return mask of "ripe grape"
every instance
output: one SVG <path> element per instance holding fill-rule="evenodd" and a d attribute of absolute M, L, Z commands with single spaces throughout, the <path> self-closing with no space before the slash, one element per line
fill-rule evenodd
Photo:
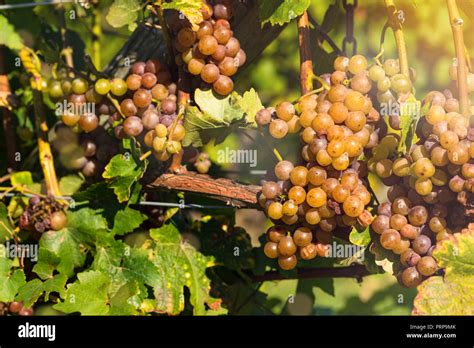
<path fill-rule="evenodd" d="M 126 118 L 124 122 L 123 123 L 123 129 L 126 135 L 133 137 L 135 137 L 139 135 L 143 130 L 143 126 L 142 122 L 140 118 L 136 116 L 131 116 L 127 118 Z"/>
<path fill-rule="evenodd" d="M 234 85 L 232 80 L 228 76 L 220 75 L 218 79 L 213 83 L 213 89 L 219 94 L 224 96 L 229 94 L 232 92 Z"/>

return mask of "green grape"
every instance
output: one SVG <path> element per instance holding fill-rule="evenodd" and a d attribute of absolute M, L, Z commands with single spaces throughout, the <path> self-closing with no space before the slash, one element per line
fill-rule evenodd
<path fill-rule="evenodd" d="M 372 81 L 377 82 L 384 78 L 385 77 L 385 73 L 384 69 L 380 66 L 376 65 L 373 65 L 369 70 L 369 77 Z"/>
<path fill-rule="evenodd" d="M 372 159 L 380 161 L 378 160 L 386 159 L 389 155 L 389 151 L 388 147 L 382 144 L 378 144 L 380 145 L 376 145 L 372 150 Z"/>
<path fill-rule="evenodd" d="M 87 91 L 88 87 L 88 83 L 85 79 L 81 78 L 76 78 L 72 81 L 72 85 L 71 87 L 74 94 L 85 94 Z"/>
<path fill-rule="evenodd" d="M 400 177 L 408 176 L 410 173 L 410 163 L 407 158 L 404 157 L 396 159 L 393 163 L 392 170 L 394 174 Z"/>
<path fill-rule="evenodd" d="M 377 84 L 377 88 L 379 92 L 383 93 L 388 91 L 389 90 L 391 86 L 391 82 L 390 78 L 385 76 L 385 77 L 382 78 L 378 80 Z"/>
<path fill-rule="evenodd" d="M 402 74 L 397 74 L 393 76 L 392 76 L 390 80 L 391 84 L 391 87 L 397 94 L 402 93 L 406 93 L 410 92 L 412 88 L 412 84 L 409 78 Z"/>
<path fill-rule="evenodd" d="M 55 99 L 57 99 L 63 96 L 64 94 L 63 89 L 62 91 L 61 83 L 58 81 L 52 81 L 49 83 L 48 90 L 48 91 L 50 98 Z"/>
<path fill-rule="evenodd" d="M 399 63 L 398 60 L 394 59 L 388 59 L 384 62 L 383 66 L 385 73 L 389 76 L 393 76 L 399 73 L 400 71 Z"/>
<path fill-rule="evenodd" d="M 110 91 L 111 87 L 110 82 L 106 79 L 102 78 L 98 80 L 97 80 L 94 87 L 96 92 L 101 95 L 105 95 Z"/>
<path fill-rule="evenodd" d="M 127 91 L 127 83 L 122 79 L 118 78 L 114 78 L 111 83 L 110 88 L 111 91 L 113 95 L 118 96 L 124 96 Z"/>

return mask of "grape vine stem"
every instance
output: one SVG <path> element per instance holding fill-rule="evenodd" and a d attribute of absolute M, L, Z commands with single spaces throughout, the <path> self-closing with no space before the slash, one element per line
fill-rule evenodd
<path fill-rule="evenodd" d="M 452 30 L 456 55 L 457 65 L 457 81 L 461 113 L 468 118 L 469 112 L 469 101 L 467 81 L 467 69 L 465 51 L 463 32 L 463 20 L 460 15 L 457 5 L 456 0 L 447 0 L 448 11 L 449 13 L 449 18 Z"/>
<path fill-rule="evenodd" d="M 311 53 L 310 32 L 308 14 L 306 10 L 297 20 L 298 36 L 300 59 L 300 87 L 302 95 L 306 94 L 313 90 L 313 65 Z"/>
<path fill-rule="evenodd" d="M 44 176 L 45 181 L 48 194 L 55 196 L 61 196 L 59 185 L 54 165 L 54 161 L 50 145 L 48 141 L 48 128 L 45 114 L 42 102 L 42 92 L 36 89 L 33 89 L 33 95 L 35 119 L 35 125 L 37 136 L 39 155 L 40 162 Z"/>
<path fill-rule="evenodd" d="M 385 0 L 385 6 L 387 11 L 388 19 L 389 24 L 393 31 L 396 43 L 400 65 L 400 72 L 409 78 L 409 69 L 408 62 L 406 45 L 402 28 L 401 22 L 398 18 L 398 12 L 395 5 L 394 0 Z"/>
<path fill-rule="evenodd" d="M 193 172 L 188 172 L 180 174 L 163 174 L 156 179 L 153 183 L 149 185 L 148 189 L 162 189 L 176 191 L 182 191 L 190 193 L 203 194 L 225 202 L 237 208 L 246 207 L 253 207 L 257 208 L 257 193 L 261 191 L 261 187 L 252 185 L 244 185 L 228 179 L 220 178 L 216 179 L 206 175 Z"/>

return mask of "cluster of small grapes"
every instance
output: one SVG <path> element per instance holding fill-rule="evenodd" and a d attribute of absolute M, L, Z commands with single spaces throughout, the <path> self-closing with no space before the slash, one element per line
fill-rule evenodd
<path fill-rule="evenodd" d="M 78 134 L 71 128 L 59 122 L 55 127 L 55 132 L 54 137 L 51 142 L 54 148 L 59 154 L 59 159 L 62 165 L 68 169 L 81 171 L 85 177 L 99 177 L 103 172 L 106 165 L 114 155 L 119 152 L 119 147 L 114 137 L 109 135 L 103 126 L 98 126 L 95 130 L 88 133 L 83 132 Z"/>
<path fill-rule="evenodd" d="M 396 138 L 394 134 L 391 142 L 384 142 L 384 147 L 377 152 L 374 160 L 369 161 L 369 169 L 391 184 L 388 193 L 389 201 L 379 206 L 378 215 L 372 224 L 372 230 L 380 235 L 380 243 L 383 248 L 390 250 L 399 255 L 403 270 L 398 276 L 400 283 L 408 287 L 415 287 L 425 278 L 435 274 L 439 268 L 431 254 L 437 242 L 446 238 L 453 233 L 459 232 L 474 220 L 474 144 L 474 128 L 469 119 L 459 114 L 459 103 L 448 90 L 443 93 L 435 91 L 429 93 L 423 102 L 431 105 L 425 116 L 420 119 L 417 126 L 417 134 L 420 139 L 411 149 L 407 155 L 392 161 L 386 157 L 393 153 Z"/>
<path fill-rule="evenodd" d="M 200 79 L 206 84 L 212 85 L 213 90 L 217 93 L 224 96 L 229 94 L 234 90 L 234 85 L 231 78 L 246 61 L 246 53 L 241 49 L 239 40 L 233 36 L 233 32 L 229 21 L 232 16 L 232 1 L 226 0 L 219 0 L 213 6 L 203 1 L 203 6 L 201 10 L 204 20 L 199 24 L 199 28 L 195 31 L 188 26 L 183 21 L 177 22 L 176 35 L 177 40 L 174 44 L 174 48 L 178 53 L 175 58 L 177 65 L 181 65 L 190 74 L 194 76 L 200 76 Z"/>
<path fill-rule="evenodd" d="M 47 92 L 53 101 L 66 101 L 72 104 L 73 108 L 66 107 L 61 117 L 62 122 L 77 131 L 83 131 L 87 133 L 94 131 L 99 125 L 100 121 L 99 116 L 102 114 L 107 115 L 111 115 L 116 112 L 115 108 L 104 96 L 110 92 L 114 96 L 119 97 L 123 96 L 127 91 L 127 85 L 123 79 L 115 78 L 110 81 L 102 78 L 97 80 L 94 85 L 90 84 L 84 77 L 74 77 L 72 73 L 62 70 L 58 72 L 58 79 L 49 80 Z M 87 103 L 94 106 L 94 108 L 85 107 Z"/>
<path fill-rule="evenodd" d="M 299 258 L 305 260 L 309 260 L 313 259 L 317 256 L 326 257 L 328 249 L 328 243 L 330 243 L 330 236 L 323 236 L 324 242 L 314 242 L 317 238 L 311 229 L 303 226 L 297 228 L 291 233 L 288 228 L 280 225 L 276 225 L 269 228 L 266 233 L 267 241 L 263 249 L 266 256 L 271 259 L 278 259 L 278 264 L 282 270 L 290 270 L 296 267 Z"/>
<path fill-rule="evenodd" d="M 387 114 L 382 116 L 388 116 L 388 121 L 391 127 L 396 130 L 400 130 L 400 116 L 399 112 L 388 112 L 390 109 L 390 105 L 394 106 L 396 103 L 406 101 L 413 88 L 412 82 L 409 78 L 415 79 L 414 69 L 410 69 L 410 77 L 406 76 L 400 72 L 400 68 L 398 59 L 387 59 L 381 64 L 375 64 L 370 67 L 368 71 L 368 76 L 374 83 L 376 87 L 376 99 L 380 105 L 388 105 Z"/>
<path fill-rule="evenodd" d="M 431 255 L 437 241 L 444 239 L 451 232 L 447 226 L 448 209 L 446 205 L 439 203 L 433 205 L 421 204 L 415 205 L 407 196 L 407 192 L 401 185 L 395 188 L 391 188 L 387 194 L 389 201 L 383 203 L 378 207 L 377 216 L 371 225 L 371 229 L 380 236 L 380 243 L 383 248 L 391 251 L 399 256 L 402 268 L 397 277 L 400 283 L 407 287 L 415 287 L 424 279 L 435 274 L 439 270 L 436 261 Z"/>
<path fill-rule="evenodd" d="M 53 230 L 57 231 L 63 229 L 67 223 L 67 218 L 64 212 L 65 206 L 51 197 L 46 197 L 43 199 L 38 196 L 34 196 L 29 199 L 28 207 L 19 218 L 19 227 L 22 229 L 42 233 L 49 230 Z"/>
<path fill-rule="evenodd" d="M 204 174 L 208 172 L 212 164 L 207 153 L 203 152 L 201 152 L 198 156 L 194 163 L 194 165 L 196 169 L 199 173 Z"/>
<path fill-rule="evenodd" d="M 33 314 L 33 308 L 26 308 L 22 302 L 18 302 L 14 301 L 15 302 L 8 303 L 0 302 L 0 316 L 4 315 L 13 314 L 17 314 L 21 316 L 32 316 Z"/>
<path fill-rule="evenodd" d="M 172 81 L 172 76 L 167 66 L 159 61 L 153 59 L 146 62 L 137 62 L 132 65 L 130 74 L 125 81 L 128 91 L 125 98 L 120 102 L 120 110 L 126 117 L 122 125 L 117 126 L 114 131 L 117 138 L 121 139 L 127 136 L 136 137 L 148 147 L 152 149 L 155 158 L 161 161 L 167 161 L 171 155 L 181 151 L 181 140 L 186 136 L 182 120 L 177 118 L 177 86 Z"/>
<path fill-rule="evenodd" d="M 275 223 L 293 226 L 301 225 L 313 232 L 316 243 L 327 244 L 332 240 L 332 231 L 337 227 L 345 227 L 357 225 L 368 226 L 373 219 L 366 207 L 371 202 L 371 195 L 363 179 L 367 176 L 367 168 L 362 161 L 357 161 L 358 157 L 376 146 L 385 133 L 384 122 L 374 107 L 368 94 L 372 87 L 367 71 L 368 63 L 364 56 L 357 55 L 350 58 L 338 57 L 334 63 L 335 70 L 328 78 L 329 89 L 317 95 L 308 95 L 301 98 L 296 106 L 285 101 L 274 108 L 262 109 L 255 117 L 259 126 L 267 126 L 271 136 L 280 139 L 291 133 L 299 133 L 304 145 L 301 154 L 306 165 L 294 166 L 290 161 L 281 161 L 275 167 L 275 175 L 280 181 L 276 182 L 270 181 L 264 183 L 259 201 L 266 213 Z"/>

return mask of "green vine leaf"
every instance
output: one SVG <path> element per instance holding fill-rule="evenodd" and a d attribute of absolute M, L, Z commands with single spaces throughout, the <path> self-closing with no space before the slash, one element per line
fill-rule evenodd
<path fill-rule="evenodd" d="M 84 182 L 84 179 L 78 175 L 68 175 L 61 178 L 59 184 L 61 194 L 67 196 L 71 196 L 79 190 Z"/>
<path fill-rule="evenodd" d="M 186 130 L 186 135 L 183 141 L 183 146 L 191 146 L 200 147 L 208 143 L 211 139 L 215 139 L 217 144 L 225 140 L 226 137 L 240 127 L 245 126 L 247 121 L 243 107 L 247 109 L 251 114 L 256 107 L 256 99 L 251 103 L 252 94 L 248 95 L 245 100 L 235 92 L 225 97 L 217 97 L 212 90 L 203 91 L 198 88 L 195 92 L 195 101 L 198 107 L 192 106 L 186 108 L 186 116 L 184 122 L 184 126 Z M 252 117 L 248 116 L 251 124 L 253 122 Z"/>
<path fill-rule="evenodd" d="M 417 123 L 421 115 L 423 115 L 423 109 L 421 109 L 421 104 L 412 93 L 408 98 L 405 102 L 400 103 L 400 133 L 401 137 L 398 148 L 398 153 L 404 153 L 410 149 L 412 144 L 416 142 L 416 136 L 415 132 Z"/>
<path fill-rule="evenodd" d="M 5 246 L 1 243 L 0 248 L 0 302 L 12 302 L 17 294 L 20 287 L 21 287 L 26 283 L 26 279 L 23 270 L 19 269 L 13 269 L 13 261 L 8 258 Z"/>
<path fill-rule="evenodd" d="M 9 213 L 7 208 L 4 204 L 0 202 L 0 242 L 2 243 L 12 238 L 14 233 L 14 227 L 11 222 L 9 217 Z"/>
<path fill-rule="evenodd" d="M 439 243 L 434 251 L 433 255 L 439 263 L 439 266 L 445 269 L 444 277 L 440 276 L 431 277 L 422 283 L 418 288 L 418 293 L 415 299 L 414 304 L 413 314 L 424 315 L 474 315 L 474 229 L 470 229 L 460 233 L 453 234 Z"/>
<path fill-rule="evenodd" d="M 38 279 L 34 279 L 30 281 L 25 284 L 19 289 L 16 301 L 23 301 L 25 307 L 31 307 L 38 299 L 43 293 L 46 300 L 48 299 L 51 292 L 55 292 L 59 294 L 62 298 L 65 293 L 65 287 L 67 280 L 67 276 L 59 274 L 45 281 L 44 282 Z"/>
<path fill-rule="evenodd" d="M 143 222 L 147 220 L 147 216 L 138 211 L 127 206 L 122 210 L 118 211 L 115 217 L 114 221 L 114 225 L 112 231 L 113 234 L 119 235 L 123 235 L 131 232 L 140 226 Z"/>
<path fill-rule="evenodd" d="M 17 33 L 13 25 L 8 22 L 7 18 L 0 14 L 0 28 L 2 28 L 2 33 L 0 36 L 0 45 L 4 45 L 10 49 L 15 50 L 19 50 L 23 47 L 23 43 L 21 37 Z"/>
<path fill-rule="evenodd" d="M 119 202 L 122 203 L 129 200 L 132 194 L 134 187 L 138 180 L 142 178 L 147 166 L 147 161 L 142 161 L 139 159 L 140 155 L 140 151 L 137 147 L 136 141 L 132 141 L 129 143 L 124 143 L 125 149 L 130 151 L 123 154 L 119 154 L 113 157 L 107 165 L 103 174 L 103 178 L 108 179 L 108 184 L 114 191 Z"/>
<path fill-rule="evenodd" d="M 156 267 L 158 267 L 161 275 L 160 280 L 160 286 L 155 287 L 155 297 L 157 301 L 157 310 L 173 314 L 178 314 L 183 308 L 184 286 L 190 289 L 190 301 L 193 306 L 193 311 L 195 315 L 206 315 L 206 304 L 210 305 L 212 302 L 212 298 L 209 293 L 210 289 L 210 282 L 205 272 L 207 268 L 214 266 L 214 261 L 213 257 L 205 256 L 197 251 L 193 246 L 183 241 L 179 232 L 173 224 L 163 225 L 162 228 L 150 230 L 150 235 L 156 243 L 154 250 L 154 257 L 153 261 Z"/>
<path fill-rule="evenodd" d="M 85 271 L 87 272 L 78 273 L 77 276 L 78 280 L 68 286 L 64 296 L 64 301 L 53 306 L 56 309 L 65 313 L 73 313 L 78 312 L 84 315 L 105 315 L 109 314 L 110 307 L 109 307 L 107 294 L 110 281 L 109 276 L 97 271 Z"/>
<path fill-rule="evenodd" d="M 268 22 L 272 25 L 284 25 L 303 13 L 311 4 L 311 0 L 259 0 L 259 13 L 261 21 L 262 26 Z"/>
<path fill-rule="evenodd" d="M 370 243 L 371 239 L 370 234 L 370 227 L 365 227 L 365 228 L 359 225 L 353 227 L 349 235 L 349 239 L 351 243 L 360 246 L 366 246 Z"/>
<path fill-rule="evenodd" d="M 238 103 L 241 108 L 244 112 L 246 114 L 245 121 L 253 127 L 257 126 L 255 119 L 257 112 L 264 108 L 264 107 L 256 91 L 252 88 L 248 91 L 244 92 L 242 99 Z"/>
<path fill-rule="evenodd" d="M 141 9 L 140 1 L 136 0 L 115 0 L 113 4 L 110 7 L 106 17 L 107 22 L 114 28 L 119 28 L 127 25 L 129 30 L 131 31 L 135 30 L 137 26 L 136 21 L 138 18 L 139 12 Z"/>

